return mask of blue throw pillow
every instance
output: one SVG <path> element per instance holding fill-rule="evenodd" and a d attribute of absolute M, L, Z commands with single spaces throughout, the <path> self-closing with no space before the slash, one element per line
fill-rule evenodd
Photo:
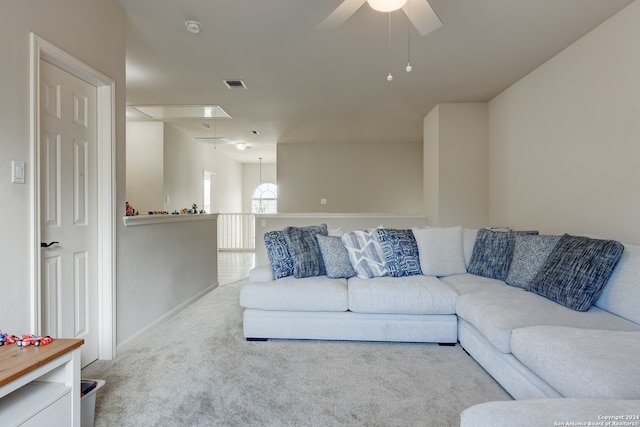
<path fill-rule="evenodd" d="M 390 275 L 394 277 L 401 277 L 422 274 L 419 258 L 418 247 L 413 233 L 411 229 L 403 230 L 379 228 L 377 230 L 380 243 Z"/>
<path fill-rule="evenodd" d="M 326 223 L 318 226 L 294 227 L 286 227 L 283 231 L 285 240 L 293 261 L 293 275 L 297 278 L 326 275 L 324 264 L 316 236 L 318 234 L 326 236 L 328 235 Z"/>
<path fill-rule="evenodd" d="M 522 234 L 537 235 L 538 231 L 499 232 L 486 229 L 479 229 L 469 265 L 467 269 L 468 273 L 500 280 L 505 280 L 507 276 L 513 255 L 516 234 Z"/>
<path fill-rule="evenodd" d="M 354 277 L 356 274 L 350 262 L 348 253 L 342 241 L 342 238 L 338 236 L 329 236 L 317 235 L 316 237 L 319 245 L 326 271 L 327 276 L 330 278 L 347 278 Z"/>
<path fill-rule="evenodd" d="M 528 287 L 530 291 L 577 311 L 587 311 L 599 296 L 623 253 L 624 246 L 618 241 L 594 239 L 583 237 L 572 236 L 564 234 Z"/>
<path fill-rule="evenodd" d="M 289 252 L 282 229 L 277 231 L 270 231 L 264 234 L 263 236 L 269 260 L 274 272 L 274 277 L 277 279 L 293 275 L 293 260 Z"/>

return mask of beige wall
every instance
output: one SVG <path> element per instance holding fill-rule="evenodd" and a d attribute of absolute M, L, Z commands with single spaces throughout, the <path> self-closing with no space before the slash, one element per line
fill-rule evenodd
<path fill-rule="evenodd" d="M 492 222 L 522 229 L 536 228 L 545 233 L 560 233 L 587 234 L 616 239 L 628 243 L 640 244 L 640 168 L 638 164 L 640 157 L 640 56 L 637 51 L 640 38 L 640 2 L 636 1 L 622 11 L 495 98 L 489 103 L 490 125 L 490 217 Z"/>
<path fill-rule="evenodd" d="M 425 210 L 429 224 L 436 226 L 452 226 L 459 225 L 475 228 L 488 226 L 489 214 L 488 153 L 488 109 L 486 103 L 439 104 L 424 118 L 424 166 Z"/>
<path fill-rule="evenodd" d="M 249 163 L 243 165 L 243 190 L 242 203 L 243 213 L 251 213 L 251 196 L 260 183 L 260 168 L 259 164 Z M 262 163 L 262 183 L 268 183 L 277 184 L 277 168 L 275 163 Z"/>
<path fill-rule="evenodd" d="M 126 197 L 130 204 L 141 213 L 164 210 L 164 126 L 162 122 L 134 122 L 128 121 L 126 129 L 126 136 L 127 140 L 126 149 Z"/>
<path fill-rule="evenodd" d="M 217 218 L 203 215 L 196 220 L 134 226 L 125 227 L 123 235 L 127 243 L 120 250 L 119 256 L 120 262 L 118 268 L 127 274 L 119 281 L 117 296 L 118 312 L 117 331 L 118 353 L 128 344 L 145 338 L 144 333 L 180 310 L 217 285 Z"/>
<path fill-rule="evenodd" d="M 413 142 L 374 143 L 277 144 L 279 199 L 279 212 L 382 213 L 419 213 L 423 211 L 422 192 L 422 141 Z M 327 200 L 326 206 L 319 203 L 322 198 Z"/>
<path fill-rule="evenodd" d="M 203 203 L 203 181 L 205 169 L 215 173 L 214 182 L 214 198 L 213 209 L 217 208 L 217 212 L 240 212 L 242 208 L 242 165 L 221 153 L 214 146 L 195 141 L 180 130 L 165 124 L 164 131 L 165 138 L 164 151 L 164 195 L 169 197 L 169 202 L 165 200 L 164 209 L 168 211 L 179 210 L 183 208 L 190 208 L 194 202 L 202 209 Z"/>
<path fill-rule="evenodd" d="M 440 209 L 439 202 L 439 124 L 440 106 L 438 104 L 425 118 L 423 124 L 423 191 L 424 209 L 428 224 L 436 227 L 439 223 L 439 211 Z"/>
<path fill-rule="evenodd" d="M 125 81 L 125 14 L 114 0 L 56 0 L 55 2 L 43 1 L 2 1 L 0 16 L 0 120 L 0 206 L 0 233 L 5 243 L 0 248 L 0 299 L 3 303 L 0 309 L 0 326 L 3 331 L 13 333 L 30 333 L 31 300 L 30 233 L 30 189 L 33 183 L 27 179 L 25 184 L 10 184 L 11 170 L 11 160 L 25 161 L 28 178 L 33 166 L 30 162 L 30 61 L 29 34 L 33 32 L 116 82 L 115 93 L 117 179 L 116 188 L 118 205 L 124 213 L 124 193 Z"/>

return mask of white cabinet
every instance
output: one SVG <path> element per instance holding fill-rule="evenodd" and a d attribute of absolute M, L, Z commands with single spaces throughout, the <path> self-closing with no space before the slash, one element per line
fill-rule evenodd
<path fill-rule="evenodd" d="M 80 427 L 80 348 L 84 341 L 72 339 L 58 339 L 47 345 L 40 347 L 18 347 L 14 344 L 0 347 L 0 418 L 3 426 L 69 426 Z"/>

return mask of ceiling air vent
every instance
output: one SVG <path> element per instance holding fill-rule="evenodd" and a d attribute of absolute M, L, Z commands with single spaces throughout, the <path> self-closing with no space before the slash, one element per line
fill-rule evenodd
<path fill-rule="evenodd" d="M 243 81 L 241 80 L 224 80 L 225 85 L 230 89 L 247 89 L 247 87 Z"/>

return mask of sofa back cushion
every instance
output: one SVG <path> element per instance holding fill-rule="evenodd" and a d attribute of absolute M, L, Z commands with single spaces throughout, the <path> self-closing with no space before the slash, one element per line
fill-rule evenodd
<path fill-rule="evenodd" d="M 469 269 L 468 268 L 472 257 L 473 251 L 477 237 L 478 229 L 471 229 L 463 228 L 463 245 L 465 268 Z"/>
<path fill-rule="evenodd" d="M 326 236 L 328 234 L 326 224 L 301 227 L 286 227 L 283 231 L 285 240 L 293 261 L 293 275 L 297 278 L 325 275 L 326 271 L 316 236 L 318 234 Z"/>
<path fill-rule="evenodd" d="M 529 290 L 574 310 L 581 311 L 587 311 L 597 299 L 623 253 L 624 247 L 621 243 L 610 240 L 593 239 L 565 234 L 554 248 L 542 267 L 530 284 Z"/>
<path fill-rule="evenodd" d="M 418 247 L 420 264 L 423 274 L 427 276 L 446 276 L 466 273 L 463 244 L 463 234 L 462 227 L 458 226 L 456 227 L 438 227 L 416 228 L 412 228 Z"/>
<path fill-rule="evenodd" d="M 623 253 L 618 264 L 611 275 L 600 296 L 595 303 L 597 307 L 613 313 L 626 319 L 634 322 L 640 324 L 640 246 L 630 245 L 625 245 Z"/>

